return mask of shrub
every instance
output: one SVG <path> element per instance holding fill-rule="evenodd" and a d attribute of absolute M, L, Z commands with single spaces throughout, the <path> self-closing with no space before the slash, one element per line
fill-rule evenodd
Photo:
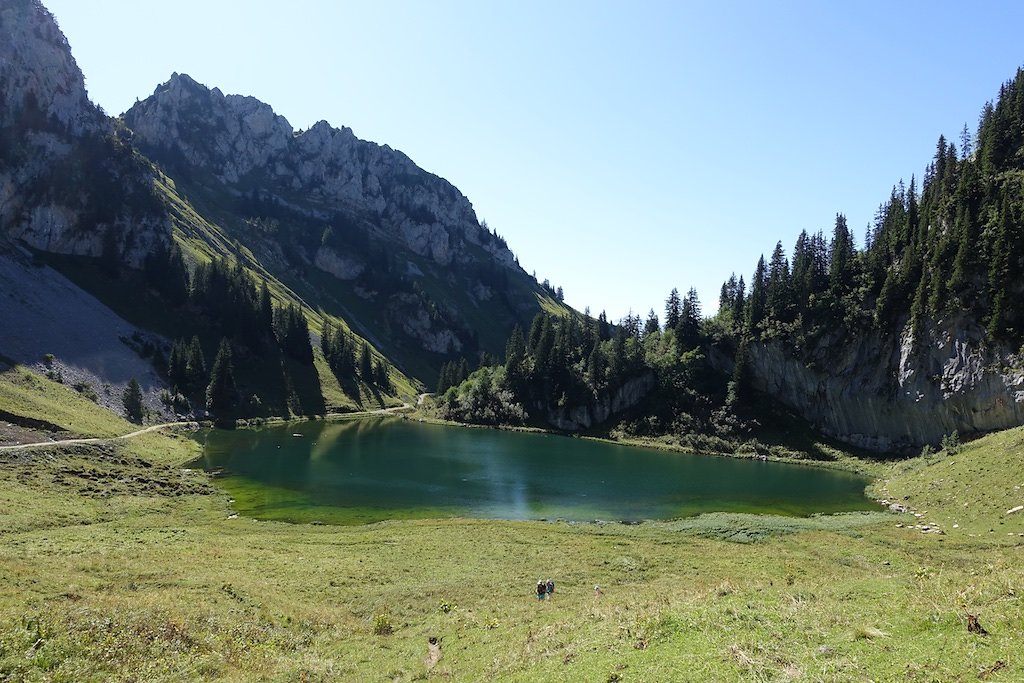
<path fill-rule="evenodd" d="M 950 434 L 943 436 L 941 444 L 942 448 L 946 453 L 948 455 L 954 455 L 960 452 L 962 446 L 957 429 Z"/>
<path fill-rule="evenodd" d="M 80 381 L 73 384 L 74 389 L 85 397 L 94 402 L 98 402 L 98 397 L 95 391 L 91 385 L 84 381 Z"/>
<path fill-rule="evenodd" d="M 395 631 L 390 617 L 388 613 L 384 612 L 376 615 L 373 622 L 373 633 L 376 635 L 390 635 Z"/>

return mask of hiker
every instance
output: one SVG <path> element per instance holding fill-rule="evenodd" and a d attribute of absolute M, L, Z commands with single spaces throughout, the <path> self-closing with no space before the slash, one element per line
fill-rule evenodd
<path fill-rule="evenodd" d="M 545 586 L 547 597 L 551 599 L 555 590 L 555 585 L 552 579 L 550 577 L 547 581 Z"/>
<path fill-rule="evenodd" d="M 536 592 L 538 600 L 544 600 L 546 596 L 546 585 L 542 579 L 539 579 L 537 583 Z"/>
<path fill-rule="evenodd" d="M 594 588 L 594 595 L 595 597 L 599 597 L 603 594 L 602 590 L 599 585 L 595 585 Z"/>

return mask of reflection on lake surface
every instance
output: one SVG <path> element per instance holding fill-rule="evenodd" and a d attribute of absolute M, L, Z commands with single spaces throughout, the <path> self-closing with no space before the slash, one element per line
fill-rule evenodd
<path fill-rule="evenodd" d="M 207 434 L 205 452 L 198 464 L 206 469 L 223 468 L 226 474 L 217 481 L 235 497 L 234 507 L 243 514 L 265 519 L 350 524 L 400 518 L 467 517 L 501 519 L 634 520 L 675 518 L 713 511 L 749 512 L 799 515 L 875 508 L 863 495 L 866 480 L 851 473 L 766 462 L 670 453 L 553 435 L 464 428 L 419 423 L 392 417 L 336 422 L 304 422 L 253 430 L 213 431 Z"/>

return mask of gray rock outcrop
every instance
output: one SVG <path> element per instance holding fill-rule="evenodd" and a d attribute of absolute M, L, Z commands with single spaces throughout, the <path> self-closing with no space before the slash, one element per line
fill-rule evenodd
<path fill-rule="evenodd" d="M 570 431 L 579 431 L 603 423 L 611 416 L 634 407 L 655 387 L 656 379 L 653 373 L 648 372 L 628 381 L 611 394 L 601 396 L 588 404 L 552 409 L 548 409 L 546 417 L 549 423 L 561 430 Z"/>
<path fill-rule="evenodd" d="M 0 7 L 0 87 L 0 126 L 6 126 L 26 114 L 60 127 L 75 135 L 98 131 L 107 125 L 104 117 L 89 101 L 85 87 L 84 78 L 73 57 L 66 39 L 48 10 L 35 0 L 9 0 Z"/>
<path fill-rule="evenodd" d="M 924 444 L 938 444 L 942 437 L 955 431 L 962 435 L 986 432 L 1024 424 L 1024 358 L 1021 353 L 990 344 L 976 322 L 964 317 L 930 324 L 916 347 L 907 325 L 898 338 L 882 338 L 877 332 L 858 336 L 841 345 L 833 341 L 829 348 L 840 349 L 813 365 L 798 359 L 777 342 L 748 345 L 751 374 L 755 388 L 780 399 L 825 433 L 856 446 L 875 451 L 896 451 L 920 448 Z"/>
<path fill-rule="evenodd" d="M 112 248 L 120 259 L 138 268 L 156 242 L 168 242 L 171 227 L 152 191 L 148 169 L 114 137 L 114 124 L 88 99 L 82 75 L 54 18 L 37 0 L 13 0 L 0 6 L 0 233 L 42 251 L 95 257 Z"/>

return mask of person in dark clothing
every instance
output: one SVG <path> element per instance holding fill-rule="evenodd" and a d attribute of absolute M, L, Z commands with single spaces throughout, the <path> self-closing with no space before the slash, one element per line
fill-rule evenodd
<path fill-rule="evenodd" d="M 549 599 L 553 597 L 553 594 L 555 590 L 555 585 L 552 579 L 550 577 L 546 583 L 545 587 L 547 596 Z"/>
<path fill-rule="evenodd" d="M 537 583 L 536 592 L 538 600 L 544 600 L 546 596 L 546 585 L 542 579 L 539 579 Z"/>

